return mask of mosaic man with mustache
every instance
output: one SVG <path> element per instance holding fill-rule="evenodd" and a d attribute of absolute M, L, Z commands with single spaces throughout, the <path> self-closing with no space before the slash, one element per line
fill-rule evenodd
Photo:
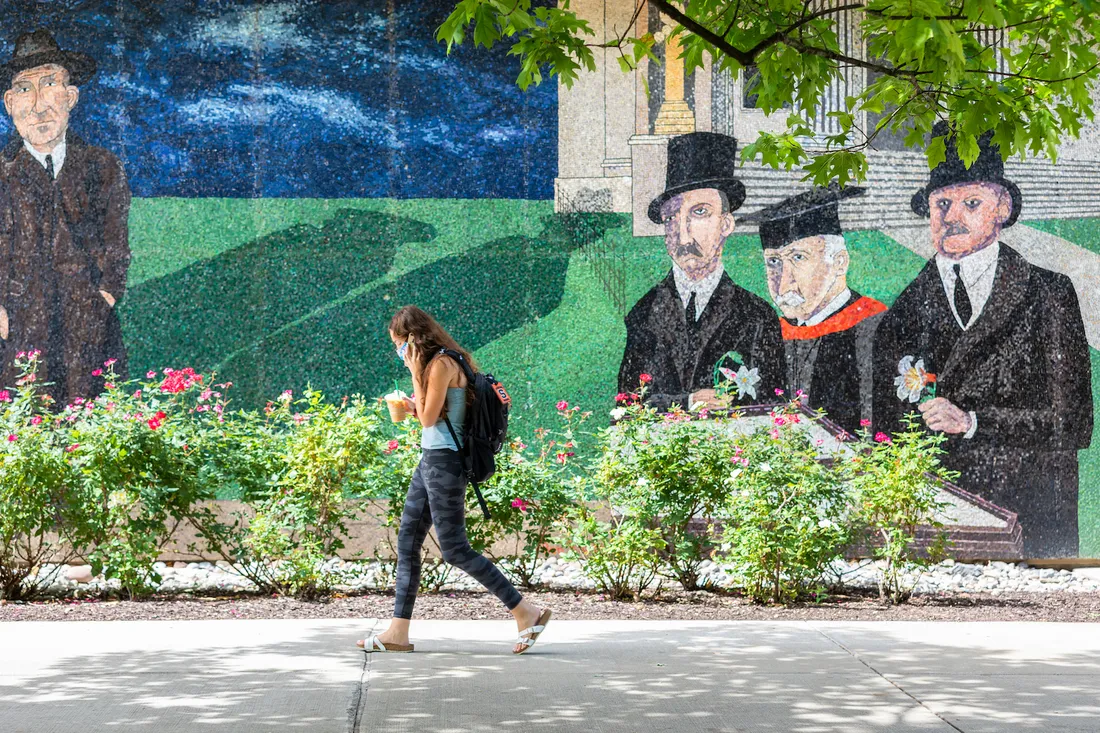
<path fill-rule="evenodd" d="M 849 255 L 839 219 L 839 201 L 864 193 L 863 188 L 834 186 L 804 192 L 738 219 L 738 223 L 758 223 L 770 295 L 784 316 L 780 321 L 783 338 L 787 388 L 792 395 L 802 391 L 804 403 L 814 410 L 823 410 L 830 420 L 852 435 L 861 428 L 861 421 L 871 419 L 873 346 L 875 330 L 886 308 L 881 302 L 853 291 L 848 286 Z"/>
<path fill-rule="evenodd" d="M 782 341 L 774 310 L 760 298 L 735 284 L 723 268 L 722 255 L 726 239 L 734 232 L 734 212 L 745 201 L 745 185 L 732 175 L 737 165 L 735 138 L 715 133 L 699 132 L 673 138 L 669 141 L 666 190 L 649 205 L 649 219 L 664 226 L 666 249 L 673 263 L 670 273 L 637 302 L 625 319 L 627 339 L 618 379 L 620 392 L 637 392 L 642 373 L 653 378 L 647 388 L 647 402 L 664 410 L 676 403 L 685 408 L 700 402 L 711 406 L 775 402 L 775 390 L 782 386 Z M 721 359 L 738 368 L 745 380 L 739 392 L 720 399 L 715 389 L 715 367 Z"/>
<path fill-rule="evenodd" d="M 927 430 L 947 436 L 945 466 L 960 473 L 960 486 L 1016 513 L 1023 530 L 1024 555 L 1030 559 L 1078 555 L 1078 451 L 1089 446 L 1093 425 L 1090 358 L 1079 301 L 1068 277 L 1030 264 L 1013 248 L 999 241 L 1002 229 L 1017 222 L 1023 200 L 1018 186 L 1006 179 L 1000 151 L 988 133 L 979 139 L 979 157 L 968 169 L 959 158 L 953 134 L 947 138 L 946 157 L 931 173 L 931 181 L 911 198 L 916 214 L 930 217 L 935 256 L 899 296 L 884 317 L 875 336 L 874 430 L 897 432 L 904 414 L 913 412 Z M 932 136 L 947 136 L 951 132 L 944 123 L 937 123 Z"/>

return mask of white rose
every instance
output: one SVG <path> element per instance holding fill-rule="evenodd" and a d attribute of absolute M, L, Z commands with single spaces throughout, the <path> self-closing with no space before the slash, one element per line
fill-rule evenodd
<path fill-rule="evenodd" d="M 627 412 L 626 408 L 620 407 L 616 407 L 610 411 L 610 415 L 612 419 L 617 420 L 621 420 L 625 416 Z"/>

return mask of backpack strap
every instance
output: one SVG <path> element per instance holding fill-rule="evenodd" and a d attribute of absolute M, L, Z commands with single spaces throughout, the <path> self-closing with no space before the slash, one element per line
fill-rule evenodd
<path fill-rule="evenodd" d="M 462 369 L 467 379 L 469 388 L 473 388 L 475 380 L 475 374 L 472 368 L 460 352 L 446 348 L 441 348 L 437 355 L 443 355 L 448 356 L 455 360 Z"/>
<path fill-rule="evenodd" d="M 449 419 L 445 415 L 443 418 L 462 459 L 463 465 L 468 478 L 470 474 L 469 459 L 468 453 L 462 450 L 455 431 Z M 474 489 L 479 505 L 486 520 L 491 519 L 491 515 L 486 502 L 480 490 L 478 483 L 471 479 L 470 482 Z"/>

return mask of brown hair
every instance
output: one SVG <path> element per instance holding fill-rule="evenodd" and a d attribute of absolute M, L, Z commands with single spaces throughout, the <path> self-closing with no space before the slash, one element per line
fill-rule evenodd
<path fill-rule="evenodd" d="M 439 323 L 423 310 L 413 305 L 407 305 L 399 309 L 391 319 L 389 330 L 400 339 L 411 341 L 416 348 L 421 374 L 426 386 L 429 366 L 439 354 L 440 349 L 447 348 L 459 352 L 475 372 L 476 364 L 469 352 L 462 348 Z M 471 383 L 467 388 L 473 388 Z"/>

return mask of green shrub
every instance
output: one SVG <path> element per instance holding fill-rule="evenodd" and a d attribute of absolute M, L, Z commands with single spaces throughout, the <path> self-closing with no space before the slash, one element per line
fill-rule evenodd
<path fill-rule="evenodd" d="M 797 408 L 797 401 L 771 412 L 771 426 L 759 428 L 741 439 L 739 448 L 731 457 L 728 479 L 731 490 L 725 513 L 724 550 L 748 596 L 756 602 L 788 603 L 798 599 L 819 583 L 828 565 L 839 557 L 849 535 L 846 513 L 847 494 L 842 472 L 818 460 L 818 447 L 799 425 L 804 420 Z"/>
<path fill-rule="evenodd" d="M 203 414 L 221 415 L 221 396 L 191 369 L 165 370 L 164 379 L 155 382 L 156 374 L 148 373 L 146 382 L 115 383 L 111 362 L 107 362 L 107 390 L 92 402 L 77 398 L 57 415 L 57 437 L 63 439 L 78 477 L 76 489 L 87 515 L 81 539 L 94 572 L 119 581 L 125 594 L 134 597 L 151 593 L 161 581 L 153 566 L 176 529 L 186 522 L 203 527 L 213 522 L 213 512 L 205 503 L 214 498 L 214 487 L 203 479 L 204 454 L 216 420 L 202 419 Z"/>
<path fill-rule="evenodd" d="M 254 513 L 248 520 L 235 526 L 230 544 L 232 559 L 239 572 L 265 591 L 312 599 L 329 593 L 341 575 L 325 564 L 344 547 L 348 521 L 359 515 L 363 502 L 348 499 L 367 492 L 371 479 L 385 462 L 380 442 L 384 427 L 381 408 L 356 396 L 337 405 L 325 402 L 320 392 L 307 388 L 302 398 L 295 400 L 289 391 L 265 409 L 267 427 L 259 433 L 278 441 L 280 458 L 275 472 L 266 483 L 250 481 L 248 493 Z M 265 449 L 255 454 L 263 466 L 271 459 Z"/>
<path fill-rule="evenodd" d="M 558 523 L 557 541 L 565 550 L 565 557 L 582 561 L 584 574 L 613 599 L 638 598 L 652 585 L 658 573 L 666 543 L 650 512 L 652 504 L 648 483 L 644 477 L 633 475 L 629 466 L 630 452 L 624 449 L 623 438 L 616 426 L 600 430 L 597 439 L 597 452 L 594 465 L 574 477 L 567 486 L 571 496 L 570 507 L 563 520 Z"/>
<path fill-rule="evenodd" d="M 714 551 L 711 531 L 699 525 L 719 514 L 728 501 L 730 461 L 736 447 L 734 438 L 722 419 L 710 419 L 705 411 L 690 413 L 677 408 L 662 414 L 627 395 L 620 395 L 621 406 L 614 411 L 619 420 L 613 449 L 619 455 L 605 465 L 604 479 L 620 487 L 636 486 L 644 490 L 638 492 L 639 516 L 650 520 L 654 528 L 659 530 L 663 540 L 659 554 L 663 573 L 689 590 L 699 589 L 700 566 Z"/>
<path fill-rule="evenodd" d="M 64 564 L 75 560 L 81 548 L 73 536 L 80 532 L 86 516 L 72 493 L 76 478 L 64 446 L 59 444 L 52 429 L 53 421 L 36 389 L 34 380 L 25 378 L 36 373 L 37 355 L 14 360 L 22 372 L 14 397 L 8 390 L 0 391 L 0 403 L 3 407 L 0 435 L 0 598 L 8 600 L 28 600 L 34 598 L 54 580 Z M 54 572 L 43 572 L 43 565 L 53 563 Z"/>
<path fill-rule="evenodd" d="M 941 434 L 929 434 L 913 416 L 906 416 L 904 430 L 890 438 L 880 433 L 872 441 L 869 432 L 861 432 L 863 451 L 849 463 L 854 507 L 854 519 L 866 544 L 883 567 L 878 587 L 881 600 L 899 603 L 908 600 L 921 573 L 929 566 L 942 560 L 946 556 L 947 542 L 939 514 L 950 505 L 938 499 L 938 479 L 954 480 L 958 474 L 944 470 L 940 462 L 946 437 Z M 924 549 L 917 546 L 918 527 L 931 527 L 937 533 Z"/>
<path fill-rule="evenodd" d="M 533 588 L 536 574 L 551 552 L 551 539 L 555 527 L 569 511 L 575 499 L 568 487 L 571 477 L 585 468 L 576 457 L 578 440 L 584 435 L 582 427 L 591 415 L 562 401 L 557 404 L 561 426 L 558 430 L 535 429 L 529 445 L 519 438 L 513 439 L 497 458 L 497 472 L 482 489 L 493 518 L 488 521 L 471 507 L 474 526 L 493 524 L 497 527 L 492 534 L 493 543 L 486 543 L 485 550 L 494 560 L 502 561 L 502 568 L 519 586 Z M 492 545 L 501 541 L 509 549 L 499 556 L 493 554 Z"/>

